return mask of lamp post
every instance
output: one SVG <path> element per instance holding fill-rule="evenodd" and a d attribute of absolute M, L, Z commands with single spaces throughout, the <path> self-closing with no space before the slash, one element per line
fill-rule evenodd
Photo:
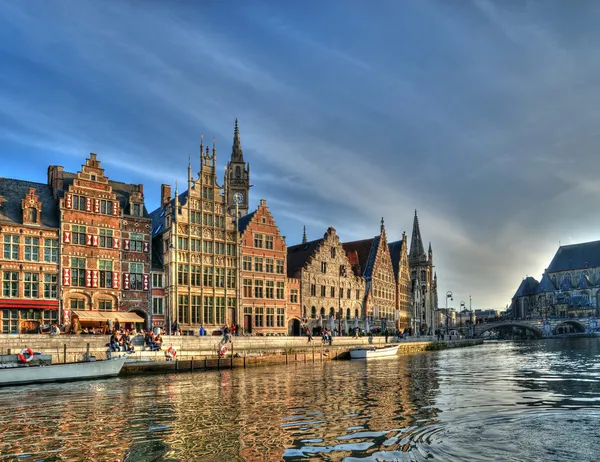
<path fill-rule="evenodd" d="M 338 327 L 338 335 L 341 336 L 341 323 L 342 319 L 341 296 L 341 278 L 342 276 L 346 277 L 346 269 L 345 265 L 340 265 L 339 267 L 338 278 L 338 308 L 339 312 Z"/>
<path fill-rule="evenodd" d="M 466 305 L 464 301 L 462 301 L 460 302 L 461 314 L 461 318 L 460 322 L 462 328 L 463 327 L 464 319 L 464 313 L 466 310 Z"/>
<path fill-rule="evenodd" d="M 451 291 L 447 291 L 446 294 L 446 335 L 447 335 L 449 331 L 448 326 L 449 311 L 448 310 L 448 300 L 449 298 L 452 302 L 453 300 L 453 294 Z"/>

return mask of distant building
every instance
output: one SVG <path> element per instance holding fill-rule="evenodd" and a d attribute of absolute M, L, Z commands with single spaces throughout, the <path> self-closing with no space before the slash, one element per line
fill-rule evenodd
<path fill-rule="evenodd" d="M 401 240 L 389 243 L 389 248 L 396 284 L 396 308 L 398 311 L 398 329 L 402 331 L 411 326 L 412 308 L 412 292 L 411 277 L 408 256 L 407 235 L 403 232 Z"/>
<path fill-rule="evenodd" d="M 501 316 L 501 314 L 499 310 L 487 309 L 489 310 L 481 310 L 477 309 L 479 310 L 475 310 L 475 318 L 478 320 L 490 321 L 495 320 Z"/>
<path fill-rule="evenodd" d="M 510 307 L 507 311 L 507 316 L 515 318 L 524 318 L 553 316 L 560 317 L 575 317 L 600 315 L 600 241 L 561 246 L 558 250 L 539 282 L 533 276 L 523 279 L 512 299 Z"/>

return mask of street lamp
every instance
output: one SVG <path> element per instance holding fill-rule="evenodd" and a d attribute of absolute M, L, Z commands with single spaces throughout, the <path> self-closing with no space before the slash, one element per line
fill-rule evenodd
<path fill-rule="evenodd" d="M 449 298 L 452 302 L 453 300 L 453 294 L 451 291 L 447 291 L 446 296 L 446 335 L 447 335 L 449 331 L 448 326 L 449 311 L 448 310 L 448 300 Z"/>
<path fill-rule="evenodd" d="M 461 313 L 461 317 L 460 322 L 461 326 L 459 327 L 463 327 L 464 319 L 464 313 L 466 309 L 466 305 L 464 301 L 461 301 L 460 303 Z"/>

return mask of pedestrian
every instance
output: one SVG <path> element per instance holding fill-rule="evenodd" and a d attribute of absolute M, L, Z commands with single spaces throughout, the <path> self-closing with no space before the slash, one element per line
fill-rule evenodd
<path fill-rule="evenodd" d="M 305 332 L 308 338 L 308 342 L 306 343 L 310 343 L 312 340 L 312 334 L 311 334 L 309 329 L 307 327 Z"/>

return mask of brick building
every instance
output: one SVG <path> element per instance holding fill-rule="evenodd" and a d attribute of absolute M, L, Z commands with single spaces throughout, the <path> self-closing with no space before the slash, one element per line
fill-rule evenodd
<path fill-rule="evenodd" d="M 60 216 L 60 263 L 61 285 L 59 298 L 63 313 L 63 323 L 69 324 L 73 315 L 84 325 L 100 325 L 110 319 L 122 323 L 149 321 L 150 280 L 150 220 L 145 208 L 142 186 L 111 181 L 105 176 L 96 155 L 92 153 L 78 173 L 65 172 L 62 166 L 49 166 L 48 171 L 48 181 L 59 204 Z"/>
<path fill-rule="evenodd" d="M 163 327 L 166 325 L 167 321 L 165 314 L 166 301 L 165 298 L 165 276 L 162 257 L 162 254 L 159 248 L 152 246 L 152 271 L 151 269 L 152 276 L 151 286 L 152 298 L 152 302 L 151 306 L 152 312 L 152 327 Z M 159 240 L 155 241 L 158 245 L 162 244 Z"/>
<path fill-rule="evenodd" d="M 364 300 L 364 314 L 370 318 L 373 327 L 386 327 L 391 329 L 395 327 L 397 318 L 396 307 L 396 293 L 397 289 L 395 276 L 387 240 L 383 218 L 381 219 L 380 234 L 374 238 L 351 242 L 342 244 L 350 259 L 353 263 L 352 267 L 355 274 L 363 277 L 365 281 Z"/>
<path fill-rule="evenodd" d="M 237 207 L 237 211 L 247 210 L 249 185 L 249 169 L 245 167 L 243 181 L 239 180 L 226 169 L 223 187 L 217 183 L 217 150 L 213 145 L 212 153 L 200 143 L 200 171 L 195 179 L 192 175 L 191 165 L 188 165 L 188 189 L 180 195 L 177 186 L 172 200 L 170 186 L 163 185 L 161 192 L 161 207 L 152 212 L 153 242 L 161 255 L 165 278 L 165 321 L 170 328 L 174 323 L 186 334 L 197 334 L 202 324 L 210 335 L 226 324 L 244 324 L 237 306 L 238 296 L 237 276 L 238 266 L 238 234 L 233 217 L 227 212 Z M 236 121 L 230 167 L 240 167 L 243 162 L 239 132 Z M 236 180 L 234 195 L 229 194 L 232 180 Z"/>
<path fill-rule="evenodd" d="M 410 269 L 408 259 L 407 234 L 403 232 L 401 240 L 393 242 L 388 245 L 394 272 L 396 284 L 396 308 L 398 311 L 398 329 L 403 330 L 411 327 L 411 313 L 412 301 L 411 288 Z"/>
<path fill-rule="evenodd" d="M 43 184 L 5 178 L 0 178 L 0 242 L 2 249 L 0 256 L 0 273 L 2 281 L 2 291 L 0 295 L 0 333 L 18 333 L 37 332 L 40 325 L 49 325 L 59 321 L 58 282 L 58 248 L 59 224 L 57 203 L 54 199 L 51 188 Z"/>
<path fill-rule="evenodd" d="M 352 328 L 354 319 L 361 319 L 364 315 L 363 303 L 365 287 L 365 280 L 361 277 L 354 274 L 352 270 L 352 265 L 333 227 L 329 227 L 323 238 L 307 242 L 305 233 L 302 244 L 288 247 L 287 274 L 289 278 L 300 279 L 300 304 L 302 312 L 303 323 L 311 330 L 321 326 L 331 327 L 332 322 L 336 330 L 347 327 Z"/>
<path fill-rule="evenodd" d="M 286 272 L 287 248 L 285 240 L 280 234 L 277 226 L 264 200 L 261 200 L 257 210 L 237 220 L 240 234 L 240 249 L 242 262 L 240 270 L 241 292 L 241 306 L 243 306 L 243 327 L 245 333 L 263 334 L 267 333 L 286 334 L 292 329 L 295 322 L 299 331 L 300 319 L 296 311 L 296 318 L 292 317 L 294 313 L 287 310 L 288 302 L 286 295 L 288 291 Z"/>

